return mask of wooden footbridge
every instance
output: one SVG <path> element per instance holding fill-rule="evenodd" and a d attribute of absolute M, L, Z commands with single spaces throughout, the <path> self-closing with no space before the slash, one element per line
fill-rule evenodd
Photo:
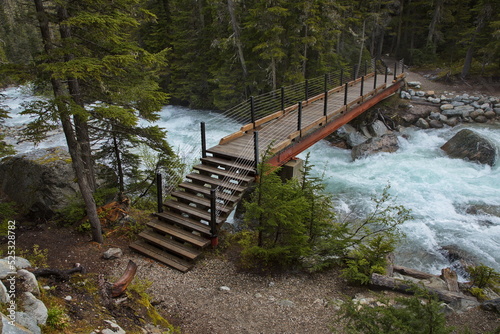
<path fill-rule="evenodd" d="M 183 272 L 187 271 L 192 267 L 195 260 L 202 255 L 204 248 L 216 245 L 219 227 L 229 216 L 257 175 L 257 165 L 265 152 L 268 154 L 267 163 L 277 166 L 285 164 L 297 155 L 395 92 L 403 85 L 404 79 L 403 62 L 396 62 L 391 69 L 382 67 L 382 71 L 377 71 L 376 63 L 372 61 L 371 72 L 366 65 L 363 75 L 354 74 L 348 80 L 342 70 L 336 77 L 325 75 L 322 84 L 318 85 L 319 80 L 301 83 L 299 91 L 291 86 L 266 94 L 264 98 L 252 98 L 244 103 L 246 107 L 237 109 L 238 114 L 244 113 L 249 116 L 249 122 L 239 130 L 221 139 L 217 146 L 206 148 L 205 125 L 201 125 L 201 138 L 202 151 L 201 164 L 194 166 L 193 170 L 170 196 L 165 202 L 161 192 L 161 177 L 157 176 L 158 200 L 158 211 L 155 219 L 150 221 L 147 229 L 139 234 L 139 239 L 129 246 L 136 251 Z"/>

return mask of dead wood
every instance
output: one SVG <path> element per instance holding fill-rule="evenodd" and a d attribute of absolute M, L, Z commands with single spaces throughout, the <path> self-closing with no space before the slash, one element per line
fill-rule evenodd
<path fill-rule="evenodd" d="M 414 285 L 394 278 L 374 273 L 372 274 L 370 284 L 375 287 L 387 289 L 392 290 L 399 292 L 414 294 Z M 477 303 L 477 300 L 473 297 L 467 296 L 461 293 L 437 289 L 426 287 L 423 285 L 419 285 L 420 288 L 423 288 L 429 292 L 437 296 L 439 300 L 443 301 L 447 303 L 459 303 L 463 300 Z"/>
<path fill-rule="evenodd" d="M 111 285 L 110 290 L 111 294 L 110 292 L 111 297 L 117 297 L 121 295 L 127 288 L 134 278 L 135 275 L 138 267 L 132 260 L 129 260 L 127 267 L 124 273 L 118 281 Z"/>
<path fill-rule="evenodd" d="M 76 263 L 74 268 L 66 270 L 62 270 L 46 268 L 38 269 L 32 272 L 37 278 L 40 277 L 53 277 L 62 281 L 66 281 L 69 280 L 70 275 L 78 272 L 81 273 L 85 273 L 85 268 L 78 263 Z"/>
<path fill-rule="evenodd" d="M 393 268 L 394 272 L 397 272 L 403 275 L 405 275 L 413 277 L 419 279 L 426 279 L 438 277 L 440 276 L 430 274 L 428 273 L 413 269 L 401 266 L 394 265 Z"/>
<path fill-rule="evenodd" d="M 442 269 L 441 277 L 446 283 L 449 291 L 456 292 L 460 292 L 459 286 L 458 283 L 458 278 L 456 272 L 452 270 L 449 268 L 446 268 Z"/>

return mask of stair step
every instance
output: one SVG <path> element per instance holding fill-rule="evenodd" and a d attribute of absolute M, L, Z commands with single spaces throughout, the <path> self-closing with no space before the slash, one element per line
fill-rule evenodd
<path fill-rule="evenodd" d="M 193 260 L 200 256 L 202 252 L 193 248 L 189 247 L 185 245 L 153 231 L 144 231 L 139 234 L 139 236 L 149 242 L 159 246 L 170 252 L 177 254 L 183 257 L 188 259 Z"/>
<path fill-rule="evenodd" d="M 211 194 L 211 188 L 203 186 L 190 182 L 182 182 L 179 186 L 179 187 L 184 189 L 187 191 L 194 193 L 199 193 L 204 195 L 208 198 Z M 240 200 L 240 197 L 229 194 L 222 192 L 218 192 L 217 194 L 218 198 L 222 199 L 227 202 L 234 203 Z"/>
<path fill-rule="evenodd" d="M 207 225 L 193 219 L 188 218 L 176 213 L 172 212 L 163 212 L 153 214 L 160 219 L 190 230 L 195 231 L 199 233 L 204 236 L 211 236 L 210 227 Z"/>
<path fill-rule="evenodd" d="M 186 192 L 180 191 L 175 191 L 171 193 L 171 195 L 176 198 L 185 200 L 197 204 L 207 207 L 211 207 L 211 200 L 206 198 L 194 195 Z M 231 212 L 233 207 L 231 206 L 221 206 L 218 202 L 217 209 L 227 214 Z"/>
<path fill-rule="evenodd" d="M 168 208 L 176 210 L 186 214 L 192 217 L 196 217 L 198 219 L 204 220 L 208 222 L 211 220 L 211 216 L 210 212 L 182 203 L 172 200 L 167 200 L 164 204 L 164 206 L 168 207 Z"/>
<path fill-rule="evenodd" d="M 182 272 L 186 272 L 192 268 L 193 264 L 186 261 L 176 256 L 158 248 L 148 243 L 143 240 L 138 240 L 133 243 L 129 245 L 130 248 L 140 253 L 150 257 L 158 261 L 176 269 Z"/>
<path fill-rule="evenodd" d="M 201 248 L 207 247 L 211 242 L 210 240 L 201 236 L 194 234 L 191 232 L 182 229 L 174 225 L 158 220 L 157 220 L 147 222 L 147 226 L 153 228 L 153 229 L 172 236 L 185 242 L 187 242 Z"/>
<path fill-rule="evenodd" d="M 224 182 L 221 180 L 207 176 L 196 173 L 191 173 L 186 176 L 188 179 L 205 184 L 209 184 L 218 187 L 241 193 L 242 192 L 246 189 L 246 187 L 236 184 L 232 183 Z"/>
<path fill-rule="evenodd" d="M 201 159 L 202 162 L 210 165 L 217 166 L 225 167 L 227 169 L 236 169 L 248 174 L 249 175 L 254 175 L 255 173 L 255 169 L 252 162 L 248 164 L 237 163 L 231 160 L 228 160 L 215 157 L 206 157 Z"/>
<path fill-rule="evenodd" d="M 225 178 L 226 179 L 231 180 L 235 180 L 242 183 L 248 183 L 254 180 L 255 178 L 251 176 L 248 176 L 244 174 L 240 174 L 214 167 L 202 164 L 192 167 L 196 170 L 203 172 L 209 173 L 209 174 L 221 176 L 221 180 Z"/>

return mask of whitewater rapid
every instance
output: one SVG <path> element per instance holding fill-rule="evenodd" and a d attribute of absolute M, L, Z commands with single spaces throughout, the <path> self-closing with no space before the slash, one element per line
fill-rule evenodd
<path fill-rule="evenodd" d="M 399 138 L 400 148 L 396 153 L 382 153 L 352 162 L 350 151 L 330 146 L 326 141 L 321 141 L 299 156 L 303 159 L 308 151 L 316 175 L 322 176 L 329 192 L 333 194 L 336 208 L 344 213 L 355 212 L 369 212 L 373 207 L 372 197 L 380 193 L 388 184 L 393 204 L 404 206 L 412 211 L 413 218 L 400 227 L 407 236 L 397 250 L 396 260 L 398 264 L 437 274 L 450 263 L 442 251 L 443 247 L 450 247 L 461 251 L 476 261 L 500 271 L 500 217 L 478 211 L 477 215 L 469 212 L 472 204 L 479 208 L 500 206 L 500 180 L 499 161 L 492 167 L 446 157 L 440 147 L 462 128 L 469 128 L 479 133 L 500 147 L 500 126 L 469 124 L 451 128 L 422 130 L 407 128 Z M 217 113 L 166 105 L 162 110 L 157 124 L 167 130 L 167 140 L 178 154 L 196 162 L 200 155 L 200 122 L 205 122 L 207 129 L 207 147 L 216 145 L 220 138 L 238 129 L 241 125 Z M 20 127 L 28 121 L 28 116 L 20 115 L 20 103 L 36 99 L 26 91 L 19 88 L 10 88 L 2 92 L 8 99 L 2 103 L 11 109 L 11 117 L 4 125 Z M 65 146 L 65 142 L 61 132 L 57 131 L 47 140 L 37 147 Z M 18 151 L 23 152 L 35 148 L 29 142 L 17 143 L 16 139 L 9 137 L 8 142 L 15 144 Z"/>

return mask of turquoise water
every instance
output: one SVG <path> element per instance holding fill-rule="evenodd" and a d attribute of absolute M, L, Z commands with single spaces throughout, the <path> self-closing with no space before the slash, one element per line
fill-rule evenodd
<path fill-rule="evenodd" d="M 407 237 L 397 250 L 396 263 L 437 274 L 450 264 L 441 251 L 442 247 L 450 246 L 461 250 L 476 260 L 500 271 L 500 217 L 486 214 L 468 214 L 466 210 L 470 205 L 500 206 L 500 180 L 499 161 L 492 167 L 446 157 L 440 148 L 443 144 L 462 128 L 469 128 L 488 138 L 500 148 L 500 126 L 465 125 L 459 127 L 434 130 L 407 129 L 400 138 L 400 150 L 394 153 L 384 153 L 352 162 L 350 151 L 333 147 L 323 140 L 308 150 L 316 175 L 323 175 L 328 191 L 334 194 L 336 207 L 344 214 L 360 214 L 370 211 L 373 206 L 371 198 L 379 194 L 389 184 L 393 203 L 411 209 L 415 218 L 401 226 Z M 216 113 L 171 106 L 162 108 L 159 125 L 168 131 L 167 139 L 177 153 L 189 161 L 197 161 L 200 156 L 200 122 L 207 122 L 207 147 L 216 145 L 220 138 L 238 129 L 241 125 Z M 21 102 L 34 98 L 21 88 L 12 88 L 2 92 L 9 97 L 5 103 L 11 108 L 12 118 L 5 123 L 11 126 L 20 126 L 28 121 L 28 117 L 19 115 Z M 55 131 L 47 141 L 41 143 L 40 148 L 66 144 L 61 131 Z M 17 143 L 17 149 L 23 152 L 34 148 L 31 143 Z M 15 139 L 9 138 L 10 143 L 16 143 Z M 305 158 L 305 152 L 300 157 Z"/>

